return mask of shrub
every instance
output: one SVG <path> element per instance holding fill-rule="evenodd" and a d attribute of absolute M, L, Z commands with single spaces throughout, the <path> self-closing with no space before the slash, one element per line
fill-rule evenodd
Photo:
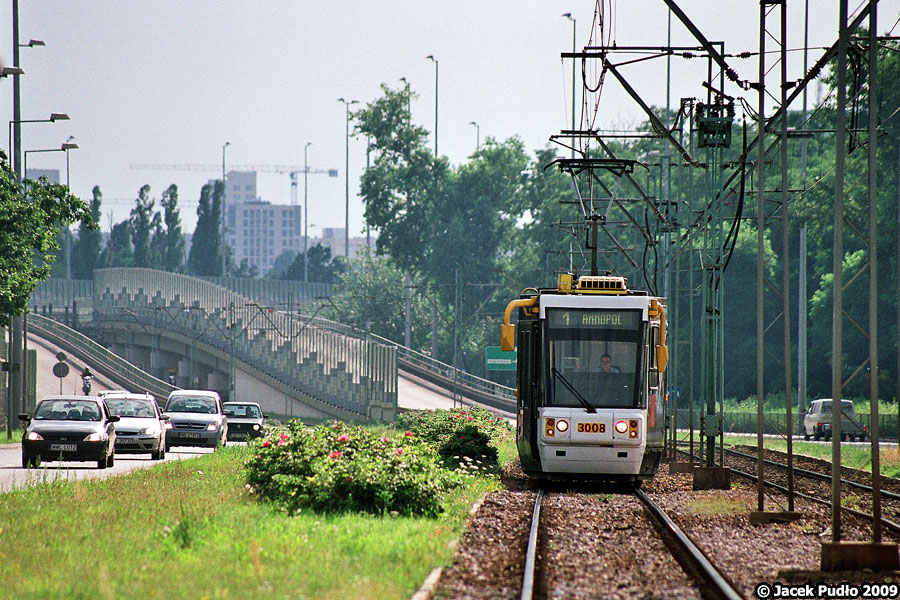
<path fill-rule="evenodd" d="M 292 514 L 304 508 L 322 512 L 364 512 L 376 514 L 390 513 L 433 516 L 441 512 L 442 494 L 460 483 L 460 475 L 441 469 L 434 449 L 410 435 L 395 436 L 377 435 L 362 427 L 333 423 L 310 427 L 297 420 L 288 422 L 287 431 L 274 431 L 252 443 L 254 457 L 247 463 L 247 482 L 255 494 L 282 506 Z"/>
<path fill-rule="evenodd" d="M 450 410 L 412 411 L 400 415 L 397 421 L 399 426 L 408 429 L 417 438 L 432 446 L 448 465 L 456 466 L 480 462 L 489 467 L 495 467 L 497 463 L 499 446 L 511 437 L 513 430 L 507 421 L 480 407 L 467 407 Z"/>

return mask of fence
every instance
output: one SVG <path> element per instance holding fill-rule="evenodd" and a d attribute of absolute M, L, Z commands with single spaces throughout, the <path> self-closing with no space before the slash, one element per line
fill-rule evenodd
<path fill-rule="evenodd" d="M 753 412 L 727 412 L 723 414 L 724 424 L 724 432 L 757 434 L 757 414 Z M 763 433 L 767 435 L 782 435 L 786 432 L 785 421 L 785 414 L 781 412 L 764 412 Z M 879 414 L 879 438 L 884 439 L 897 439 L 898 433 L 898 414 Z M 690 423 L 688 410 L 678 410 L 676 424 L 679 429 L 687 429 Z M 802 417 L 794 413 L 792 432 L 795 436 L 803 434 L 802 423 Z M 860 424 L 871 430 L 871 424 L 870 413 L 857 413 L 855 419 Z M 694 410 L 694 429 L 699 431 L 701 410 Z"/>

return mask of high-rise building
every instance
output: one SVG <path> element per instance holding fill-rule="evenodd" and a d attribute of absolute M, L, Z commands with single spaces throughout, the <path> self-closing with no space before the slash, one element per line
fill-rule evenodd
<path fill-rule="evenodd" d="M 50 183 L 59 184 L 60 182 L 60 171 L 57 169 L 49 169 L 29 168 L 25 175 L 27 179 L 37 180 L 45 176 Z"/>
<path fill-rule="evenodd" d="M 302 211 L 300 206 L 280 205 L 261 201 L 257 195 L 256 172 L 241 172 L 231 171 L 226 175 L 226 244 L 232 248 L 232 257 L 235 264 L 240 265 L 245 258 L 250 266 L 256 266 L 261 274 L 269 271 L 277 257 L 286 251 L 295 254 L 302 252 L 302 232 L 301 223 Z"/>

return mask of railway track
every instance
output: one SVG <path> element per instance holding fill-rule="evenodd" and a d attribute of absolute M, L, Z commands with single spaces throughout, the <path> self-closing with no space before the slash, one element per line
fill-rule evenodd
<path fill-rule="evenodd" d="M 794 488 L 795 496 L 831 508 L 831 482 L 830 463 L 808 459 L 809 466 L 818 466 L 819 470 L 794 466 L 795 483 Z M 872 486 L 862 482 L 860 474 L 854 474 L 855 479 L 841 478 L 843 504 L 842 511 L 871 522 L 875 518 L 871 512 Z M 728 458 L 726 465 L 736 475 L 753 482 L 757 481 L 756 469 L 757 455 L 726 448 L 725 453 Z M 900 493 L 886 489 L 881 489 L 882 513 L 881 522 L 885 528 L 896 533 L 900 533 Z M 768 472 L 769 476 L 764 483 L 766 487 L 788 494 L 786 483 L 787 463 L 764 457 L 764 464 L 775 469 Z M 786 460 L 786 454 L 766 450 L 770 456 L 780 456 Z M 887 480 L 887 487 L 898 487 L 898 482 Z M 795 461 L 799 458 L 802 462 L 805 457 L 796 457 Z"/>
<path fill-rule="evenodd" d="M 695 589 L 677 591 L 677 586 L 664 588 L 675 597 L 697 597 L 720 600 L 739 600 L 743 598 L 670 517 L 644 492 L 636 490 L 631 494 L 622 496 L 639 501 L 630 503 L 636 512 L 642 509 L 646 519 L 661 537 L 660 544 L 651 544 L 647 536 L 640 536 L 648 558 L 654 551 L 664 555 L 668 549 L 668 559 L 681 565 L 683 572 L 689 574 Z M 539 490 L 535 498 L 526 550 L 520 600 L 531 600 L 536 597 L 558 597 L 565 578 L 553 573 L 559 568 L 551 560 L 561 554 L 547 549 L 560 547 L 559 532 L 567 529 L 566 525 L 541 522 L 542 506 L 547 496 L 543 490 Z M 617 591 L 628 598 L 629 576 L 625 573 L 618 573 L 621 581 L 613 582 L 616 588 L 606 591 L 607 595 Z M 616 553 L 622 549 L 614 543 L 607 543 L 595 548 L 598 553 Z M 639 573 L 635 581 L 637 589 L 646 585 L 643 573 Z M 665 557 L 658 556 L 653 559 L 656 564 Z M 546 540 L 542 543 L 540 534 L 543 529 Z M 636 560 L 635 568 L 641 570 L 641 563 Z M 564 590 L 566 596 L 577 590 Z M 659 580 L 652 585 L 660 585 Z"/>

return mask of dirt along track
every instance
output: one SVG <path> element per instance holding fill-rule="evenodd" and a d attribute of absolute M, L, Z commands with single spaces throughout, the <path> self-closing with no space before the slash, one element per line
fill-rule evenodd
<path fill-rule="evenodd" d="M 653 480 L 644 483 L 643 490 L 661 506 L 744 598 L 755 598 L 755 588 L 762 583 L 782 582 L 787 584 L 848 582 L 858 584 L 897 581 L 898 573 L 848 572 L 823 573 L 818 570 L 822 543 L 830 540 L 830 510 L 818 504 L 798 499 L 797 508 L 803 517 L 795 522 L 752 525 L 748 517 L 756 508 L 756 487 L 749 482 L 733 477 L 731 490 L 692 490 L 692 474 L 669 474 L 665 464 Z M 623 493 L 571 488 L 552 492 L 547 508 L 547 521 L 559 525 L 538 551 L 539 559 L 559 563 L 563 568 L 549 571 L 536 582 L 536 598 L 693 598 L 697 593 L 678 566 L 663 562 L 664 555 L 648 542 L 655 532 L 643 530 L 638 505 Z M 528 507 L 534 502 L 534 484 L 511 469 L 507 471 L 506 490 L 488 495 L 472 518 L 453 564 L 444 571 L 434 591 L 434 598 L 519 598 L 524 548 L 529 525 Z M 871 524 L 848 514 L 844 520 L 845 539 L 870 540 Z M 767 510 L 779 510 L 784 498 L 772 493 L 767 499 Z M 885 531 L 885 541 L 897 542 L 900 536 Z M 630 566 L 642 564 L 648 568 L 631 573 Z"/>

